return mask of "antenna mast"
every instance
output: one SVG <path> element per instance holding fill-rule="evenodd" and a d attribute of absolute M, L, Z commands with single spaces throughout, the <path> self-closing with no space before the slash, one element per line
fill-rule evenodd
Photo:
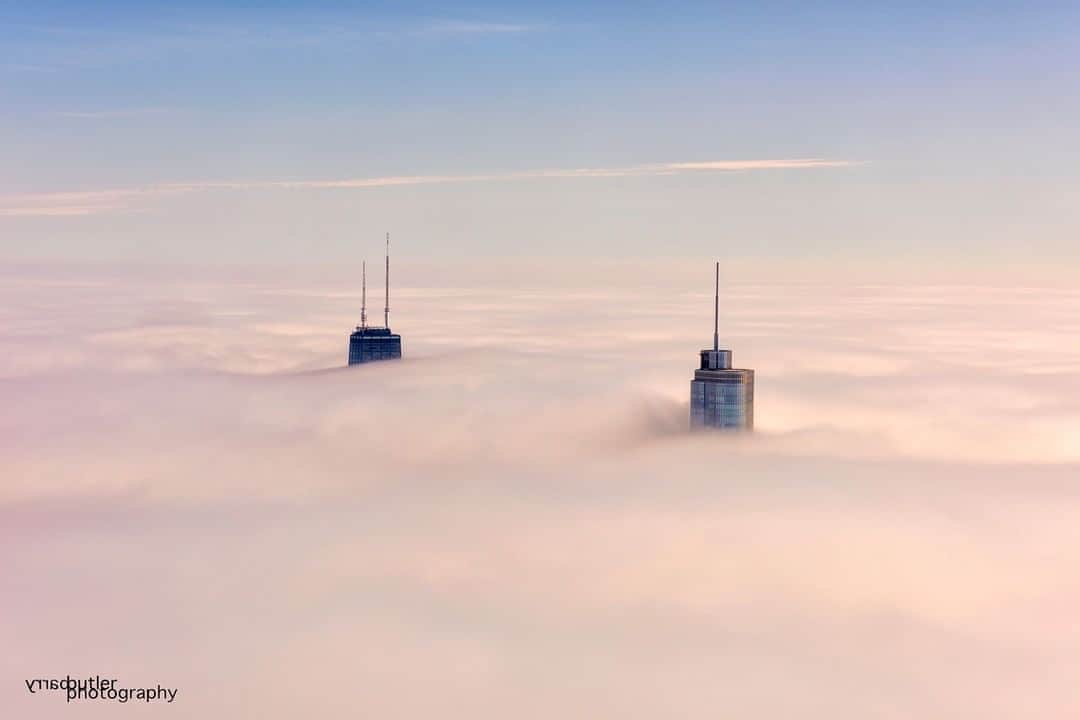
<path fill-rule="evenodd" d="M 717 260 L 716 265 L 716 280 L 714 302 L 714 351 L 719 350 L 718 341 L 718 308 L 719 286 L 719 263 Z"/>
<path fill-rule="evenodd" d="M 361 329 L 366 329 L 366 260 L 362 264 L 362 301 L 361 324 Z"/>
<path fill-rule="evenodd" d="M 387 326 L 387 329 L 390 329 L 390 234 L 388 231 L 387 236 L 387 302 L 386 309 L 383 309 L 382 314 L 382 324 Z M 717 263 L 717 267 L 719 267 L 719 263 Z"/>

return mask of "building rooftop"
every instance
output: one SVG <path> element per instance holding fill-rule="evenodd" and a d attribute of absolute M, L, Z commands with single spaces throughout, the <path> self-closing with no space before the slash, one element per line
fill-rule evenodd
<path fill-rule="evenodd" d="M 365 327 L 357 326 L 352 335 L 356 336 L 357 335 L 367 337 L 376 337 L 380 336 L 389 337 L 393 335 L 390 328 L 384 327 Z"/>

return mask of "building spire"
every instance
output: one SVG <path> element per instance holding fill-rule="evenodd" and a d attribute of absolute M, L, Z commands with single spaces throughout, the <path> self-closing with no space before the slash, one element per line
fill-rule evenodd
<path fill-rule="evenodd" d="M 382 313 L 382 324 L 387 326 L 388 330 L 390 326 L 390 234 L 388 231 L 387 236 L 387 304 Z"/>
<path fill-rule="evenodd" d="M 362 300 L 361 323 L 361 328 L 366 330 L 366 260 L 362 264 Z"/>
<path fill-rule="evenodd" d="M 716 280 L 714 302 L 714 351 L 719 350 L 718 337 L 718 309 L 719 287 L 719 263 L 717 260 L 716 265 Z"/>

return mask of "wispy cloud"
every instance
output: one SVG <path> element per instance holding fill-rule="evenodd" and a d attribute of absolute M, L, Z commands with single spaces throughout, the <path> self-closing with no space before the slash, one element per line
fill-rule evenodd
<path fill-rule="evenodd" d="M 57 72 L 55 68 L 43 65 L 28 63 L 12 62 L 10 63 L 0 63 L 0 71 L 16 73 L 50 73 Z"/>
<path fill-rule="evenodd" d="M 427 34 L 458 34 L 462 35 L 473 34 L 498 34 L 521 33 L 539 29 L 539 26 L 527 24 L 453 20 L 439 20 L 431 23 L 422 30 Z"/>
<path fill-rule="evenodd" d="M 16 207 L 0 207 L 0 217 L 55 217 L 89 215 L 98 214 L 112 210 L 118 210 L 124 207 L 120 205 L 94 204 L 84 205 L 68 205 L 48 206 L 31 204 L 26 206 Z"/>
<path fill-rule="evenodd" d="M 134 117 L 157 114 L 165 112 L 164 108 L 151 107 L 137 108 L 121 108 L 94 110 L 80 110 L 52 111 L 46 114 L 55 117 L 78 119 L 110 119 Z"/>
<path fill-rule="evenodd" d="M 522 33 L 542 29 L 545 25 L 501 19 L 419 18 L 394 19 L 348 15 L 316 16 L 281 13 L 211 20 L 155 24 L 135 30 L 128 28 L 100 28 L 28 25 L 20 27 L 23 35 L 7 49 L 19 53 L 0 65 L 0 71 L 19 72 L 54 72 L 65 68 L 135 62 L 163 53 L 181 51 L 205 54 L 248 48 L 286 50 L 298 47 L 323 47 L 340 51 L 354 50 L 361 43 L 377 38 L 411 38 L 458 37 L 462 38 Z"/>
<path fill-rule="evenodd" d="M 113 211 L 129 207 L 136 199 L 158 196 L 229 190 L 279 190 L 364 189 L 406 186 L 493 182 L 505 182 L 546 179 L 656 177 L 703 173 L 838 168 L 859 165 L 858 161 L 821 158 L 720 160 L 643 164 L 630 166 L 541 169 L 501 173 L 450 175 L 413 175 L 305 180 L 198 181 L 187 183 L 167 183 L 112 189 L 66 192 L 11 194 L 0 197 L 0 217 L 87 215 Z"/>

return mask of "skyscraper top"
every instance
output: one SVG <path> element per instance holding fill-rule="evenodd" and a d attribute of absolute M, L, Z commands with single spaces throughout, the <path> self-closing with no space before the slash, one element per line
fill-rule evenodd
<path fill-rule="evenodd" d="M 754 370 L 732 368 L 732 350 L 719 348 L 718 323 L 719 293 L 719 261 L 715 265 L 714 332 L 712 348 L 700 350 L 700 364 L 691 383 L 691 428 L 705 427 L 748 430 L 753 429 Z"/>
<path fill-rule="evenodd" d="M 390 330 L 389 321 L 390 276 L 389 269 L 389 233 L 386 233 L 384 327 L 371 327 L 367 326 L 366 303 L 366 262 L 362 262 L 362 298 L 361 323 L 350 336 L 348 356 L 348 364 L 352 365 L 384 360 L 401 359 L 401 337 Z"/>

